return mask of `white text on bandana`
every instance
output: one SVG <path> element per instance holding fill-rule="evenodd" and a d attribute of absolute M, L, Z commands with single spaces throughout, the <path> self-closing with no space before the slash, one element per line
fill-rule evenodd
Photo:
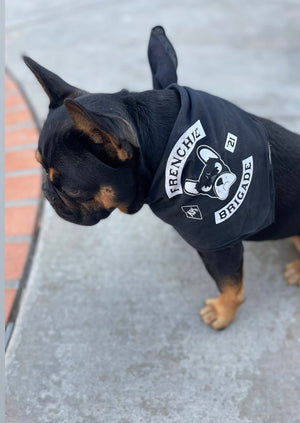
<path fill-rule="evenodd" d="M 168 196 L 170 198 L 183 193 L 181 182 L 181 177 L 184 166 L 188 158 L 192 152 L 195 146 L 198 141 L 206 136 L 205 132 L 201 124 L 200 120 L 198 120 L 181 136 L 174 146 L 169 156 L 166 167 L 165 174 L 165 189 Z"/>

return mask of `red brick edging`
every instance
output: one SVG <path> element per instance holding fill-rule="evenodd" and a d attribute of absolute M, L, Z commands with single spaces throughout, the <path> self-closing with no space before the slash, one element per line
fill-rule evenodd
<path fill-rule="evenodd" d="M 19 298 L 26 268 L 36 230 L 40 203 L 41 175 L 41 169 L 34 157 L 34 153 L 37 146 L 39 132 L 33 115 L 26 99 L 20 88 L 10 75 L 6 72 L 5 79 L 5 324 L 7 328 L 15 319 L 17 298 Z"/>

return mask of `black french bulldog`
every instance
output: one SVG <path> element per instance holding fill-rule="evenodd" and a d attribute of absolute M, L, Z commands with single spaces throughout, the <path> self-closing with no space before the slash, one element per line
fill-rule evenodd
<path fill-rule="evenodd" d="M 91 94 L 68 84 L 59 77 L 27 57 L 23 59 L 36 76 L 50 99 L 49 112 L 41 132 L 36 157 L 46 171 L 43 192 L 60 217 L 77 224 L 92 225 L 107 217 L 117 208 L 126 213 L 134 214 L 146 203 L 164 220 L 172 224 L 185 239 L 198 250 L 210 275 L 214 278 L 220 291 L 219 297 L 207 300 L 200 314 L 205 323 L 216 329 L 224 329 L 234 318 L 238 308 L 244 300 L 243 277 L 243 239 L 260 241 L 291 237 L 300 252 L 300 140 L 299 136 L 266 119 L 255 117 L 220 99 L 176 85 L 177 56 L 162 27 L 155 27 L 151 33 L 148 54 L 153 80 L 154 90 L 138 93 L 131 93 L 125 90 L 114 94 Z M 287 266 L 286 276 L 289 284 L 300 285 L 300 259 Z M 241 159 L 231 162 L 240 149 Z M 252 132 L 243 138 L 243 134 L 249 126 Z M 230 118 L 238 113 L 238 124 Z M 228 132 L 228 121 L 235 130 Z M 193 109 L 200 103 L 200 113 Z M 243 131 L 238 127 L 243 120 Z M 179 120 L 184 123 L 178 130 Z M 186 123 L 186 116 L 193 116 Z M 184 107 L 190 108 L 184 115 Z"/>

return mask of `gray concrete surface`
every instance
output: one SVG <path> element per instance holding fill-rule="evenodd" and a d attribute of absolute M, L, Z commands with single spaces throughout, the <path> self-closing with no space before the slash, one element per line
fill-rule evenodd
<path fill-rule="evenodd" d="M 218 293 L 194 251 L 169 227 L 155 218 L 147 208 L 131 217 L 116 212 L 108 220 L 90 228 L 77 227 L 62 221 L 46 206 L 36 255 L 14 334 L 7 353 L 7 423 L 100 423 L 104 422 L 133 423 L 142 422 L 165 423 L 300 423 L 299 289 L 287 286 L 282 275 L 285 263 L 298 257 L 289 241 L 246 244 L 246 301 L 233 324 L 224 332 L 216 332 L 203 324 L 198 313 L 205 299 Z M 56 72 L 71 83 L 92 91 L 115 91 L 123 87 L 135 90 L 148 89 L 151 81 L 146 58 L 146 49 L 151 26 L 163 24 L 178 53 L 180 82 L 224 97 L 255 113 L 272 118 L 292 129 L 300 131 L 300 1 L 220 1 L 188 0 L 184 2 L 158 1 L 120 1 L 72 0 L 50 2 L 11 0 L 7 5 L 7 64 L 24 86 L 41 121 L 46 117 L 47 101 L 39 86 L 20 60 L 20 54 L 25 53 Z"/>

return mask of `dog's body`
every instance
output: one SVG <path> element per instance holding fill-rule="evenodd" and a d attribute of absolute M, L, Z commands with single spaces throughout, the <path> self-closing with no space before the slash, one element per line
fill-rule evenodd
<path fill-rule="evenodd" d="M 48 174 L 43 185 L 45 195 L 60 216 L 76 224 L 91 225 L 108 216 L 116 208 L 130 214 L 137 212 L 145 203 L 149 203 L 149 196 L 156 171 L 159 166 L 171 133 L 181 108 L 181 101 L 177 91 L 173 89 L 165 89 L 168 85 L 176 82 L 176 55 L 162 28 L 153 28 L 149 46 L 149 57 L 155 90 L 138 93 L 130 93 L 125 90 L 115 94 L 90 94 L 71 86 L 30 59 L 25 57 L 25 62 L 36 75 L 50 98 L 49 114 L 42 130 L 36 157 Z M 244 238 L 257 241 L 292 237 L 300 252 L 300 137 L 268 120 L 254 117 L 267 133 L 270 146 L 275 194 L 275 201 L 269 201 L 275 216 L 273 222 Z M 220 248 L 198 251 L 208 271 L 215 280 L 221 293 L 218 298 L 207 300 L 201 315 L 204 321 L 216 329 L 224 328 L 234 319 L 237 309 L 244 300 L 243 281 L 243 248 L 241 238 Z M 203 171 L 184 181 L 184 195 L 190 198 L 203 198 L 222 203 L 226 200 L 236 180 L 235 174 L 217 152 L 209 146 L 203 147 L 200 142 L 197 146 L 198 159 L 203 167 Z M 300 260 L 289 265 L 286 275 L 290 284 L 300 284 Z M 198 211 L 183 208 L 184 212 L 193 214 Z"/>

